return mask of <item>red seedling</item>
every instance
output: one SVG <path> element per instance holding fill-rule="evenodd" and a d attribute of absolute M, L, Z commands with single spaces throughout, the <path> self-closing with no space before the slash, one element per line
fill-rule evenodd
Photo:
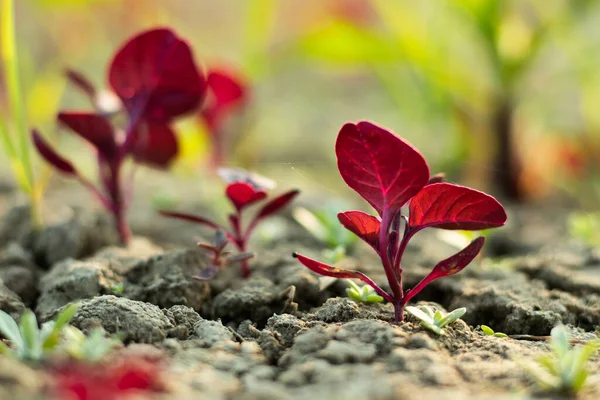
<path fill-rule="evenodd" d="M 150 393 L 154 394 L 164 391 L 165 387 L 162 377 L 162 368 L 154 361 L 150 361 L 140 358 L 125 358 L 112 361 L 106 364 L 90 364 L 78 362 L 74 362 L 57 367 L 52 371 L 52 375 L 55 380 L 55 384 L 52 390 L 54 396 L 58 399 L 89 400 L 123 399 L 130 398 L 146 398 Z"/>
<path fill-rule="evenodd" d="M 231 241 L 242 255 L 246 254 L 248 243 L 252 234 L 259 223 L 272 216 L 289 204 L 298 194 L 299 190 L 291 190 L 265 202 L 244 229 L 243 224 L 243 211 L 252 205 L 266 199 L 268 195 L 266 191 L 274 186 L 273 182 L 258 175 L 239 169 L 220 169 L 218 174 L 229 184 L 226 188 L 226 195 L 234 207 L 236 212 L 228 214 L 229 230 L 222 226 L 206 218 L 190 214 L 164 210 L 159 212 L 164 216 L 175 218 L 207 226 L 213 229 L 223 231 L 227 240 Z M 247 257 L 236 261 L 241 261 L 242 276 L 248 277 L 250 273 Z M 219 268 L 213 268 L 214 273 L 207 275 L 212 278 Z"/>
<path fill-rule="evenodd" d="M 208 71 L 207 76 L 207 99 L 200 115 L 207 128 L 213 149 L 211 153 L 212 159 L 211 163 L 213 167 L 217 167 L 223 164 L 226 160 L 227 149 L 232 143 L 234 139 L 229 131 L 227 122 L 237 113 L 242 111 L 247 102 L 249 89 L 247 85 L 240 75 L 229 70 L 221 68 L 216 68 Z"/>
<path fill-rule="evenodd" d="M 92 145 L 97 154 L 100 188 L 81 175 L 71 162 L 54 151 L 36 130 L 32 131 L 33 141 L 40 155 L 58 171 L 79 181 L 95 195 L 107 210 L 113 213 L 122 244 L 128 243 L 130 232 L 125 215 L 131 200 L 133 182 L 128 182 L 125 188 L 121 180 L 124 162 L 131 156 L 135 162 L 159 168 L 167 168 L 178 154 L 178 143 L 171 125 L 174 119 L 198 108 L 203 101 L 206 90 L 206 80 L 195 64 L 190 47 L 170 29 L 153 29 L 135 36 L 119 49 L 109 67 L 108 81 L 119 107 L 106 107 L 99 93 L 84 76 L 74 71 L 67 71 L 67 78 L 89 96 L 95 108 L 95 112 L 61 112 L 58 116 L 58 121 Z M 117 129 L 112 120 L 122 110 L 126 116 L 123 130 Z"/>
<path fill-rule="evenodd" d="M 246 252 L 242 252 L 235 254 L 233 254 L 224 250 L 229 242 L 226 233 L 221 230 L 216 230 L 214 238 L 212 243 L 199 242 L 197 245 L 212 254 L 212 258 L 208 267 L 201 271 L 199 275 L 192 277 L 195 279 L 203 281 L 212 279 L 220 269 L 226 266 L 237 262 L 242 263 L 246 262 L 254 257 L 254 253 Z"/>
<path fill-rule="evenodd" d="M 372 247 L 380 257 L 392 294 L 386 292 L 361 272 L 333 267 L 298 254 L 294 254 L 300 262 L 313 271 L 322 275 L 338 278 L 353 278 L 361 280 L 369 285 L 379 294 L 394 305 L 396 322 L 403 321 L 404 305 L 435 279 L 458 273 L 475 258 L 483 246 L 485 238 L 480 236 L 460 252 L 438 263 L 428 275 L 414 287 L 404 292 L 402 282 L 402 256 L 410 239 L 419 231 L 428 227 L 464 230 L 479 230 L 503 226 L 507 218 L 504 208 L 496 199 L 484 193 L 467 187 L 441 182 L 444 176 L 436 175 L 430 178 L 429 168 L 424 158 L 415 148 L 392 133 L 368 122 L 350 123 L 343 126 L 338 136 L 335 147 L 339 171 L 346 184 L 366 200 L 377 211 L 379 218 L 360 211 L 348 211 L 337 214 L 340 223 Z M 402 214 L 402 207 L 408 203 L 408 215 Z"/>

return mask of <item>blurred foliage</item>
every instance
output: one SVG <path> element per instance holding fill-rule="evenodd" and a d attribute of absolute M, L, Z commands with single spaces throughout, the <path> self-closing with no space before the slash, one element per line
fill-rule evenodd
<path fill-rule="evenodd" d="M 498 152 L 497 121 L 504 107 L 510 108 L 505 117 L 517 159 L 518 183 L 530 198 L 542 197 L 557 191 L 580 200 L 589 208 L 597 207 L 600 196 L 590 189 L 598 168 L 600 115 L 596 110 L 600 95 L 598 68 L 600 64 L 600 2 L 588 0 L 346 0 L 224 0 L 217 2 L 206 0 L 138 0 L 126 3 L 114 0 L 21 0 L 17 8 L 17 34 L 22 50 L 20 65 L 28 122 L 50 132 L 55 126 L 54 117 L 58 108 L 85 108 L 79 95 L 64 92 L 63 68 L 68 65 L 86 72 L 98 85 L 105 80 L 104 66 L 115 45 L 136 31 L 154 25 L 171 25 L 190 41 L 197 59 L 204 65 L 232 64 L 241 70 L 253 86 L 250 110 L 235 156 L 237 165 L 261 171 L 280 181 L 287 179 L 290 186 L 307 186 L 317 175 L 324 186 L 315 186 L 313 190 L 343 197 L 349 193 L 334 175 L 332 143 L 339 128 L 347 120 L 370 119 L 397 132 L 422 149 L 435 172 L 445 170 L 452 180 L 482 188 L 504 173 L 495 162 Z M 178 125 L 183 143 L 179 174 L 196 174 L 209 148 L 194 117 Z M 583 159 L 593 160 L 577 171 L 568 167 Z M 572 157 L 564 154 L 567 147 L 583 149 Z M 65 151 L 76 148 L 64 140 Z M 332 176 L 321 180 L 323 172 Z"/>

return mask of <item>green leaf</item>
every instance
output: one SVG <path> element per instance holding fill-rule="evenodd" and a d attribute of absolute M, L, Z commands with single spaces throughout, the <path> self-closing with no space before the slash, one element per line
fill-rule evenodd
<path fill-rule="evenodd" d="M 404 309 L 422 322 L 430 324 L 433 324 L 433 318 L 426 313 L 423 310 L 416 307 L 409 306 Z"/>
<path fill-rule="evenodd" d="M 566 327 L 562 325 L 558 325 L 551 330 L 551 338 L 550 345 L 552 349 L 559 357 L 563 357 L 568 351 L 570 347 L 569 339 Z"/>
<path fill-rule="evenodd" d="M 32 311 L 27 311 L 20 317 L 20 329 L 24 344 L 22 355 L 24 358 L 32 360 L 37 360 L 41 359 L 42 353 L 42 345 L 40 339 L 40 333 L 35 315 Z"/>
<path fill-rule="evenodd" d="M 369 294 L 366 298 L 367 302 L 370 303 L 380 303 L 384 301 L 384 298 L 381 296 L 377 294 L 373 293 L 374 294 Z"/>
<path fill-rule="evenodd" d="M 433 322 L 434 315 L 435 313 L 434 311 L 431 307 L 427 306 L 423 306 L 421 309 L 424 313 L 428 315 Z"/>
<path fill-rule="evenodd" d="M 13 345 L 18 351 L 22 351 L 24 344 L 19 328 L 15 321 L 4 311 L 0 310 L 0 331 Z"/>
<path fill-rule="evenodd" d="M 464 308 L 459 308 L 449 313 L 440 320 L 437 325 L 441 327 L 443 327 L 449 324 L 454 322 L 460 318 L 465 314 L 467 310 L 463 307 Z"/>
<path fill-rule="evenodd" d="M 493 335 L 496 337 L 503 338 L 509 338 L 507 337 L 509 336 L 504 333 L 499 332 L 495 332 Z"/>
<path fill-rule="evenodd" d="M 481 325 L 480 327 L 484 334 L 490 336 L 495 334 L 495 332 L 489 327 L 485 325 Z"/>

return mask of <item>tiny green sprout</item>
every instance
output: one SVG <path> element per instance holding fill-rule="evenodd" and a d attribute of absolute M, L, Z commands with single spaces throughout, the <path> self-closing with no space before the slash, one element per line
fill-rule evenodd
<path fill-rule="evenodd" d="M 99 361 L 116 348 L 122 344 L 118 338 L 114 337 L 105 337 L 103 329 L 99 328 L 93 329 L 87 337 L 78 329 L 72 326 L 68 326 L 64 329 L 61 341 L 61 348 L 70 356 L 76 359 L 91 362 L 95 362 Z"/>
<path fill-rule="evenodd" d="M 123 282 L 119 282 L 119 283 L 112 284 L 110 287 L 111 291 L 114 295 L 118 295 L 122 294 L 124 290 L 124 286 Z"/>
<path fill-rule="evenodd" d="M 367 304 L 376 303 L 381 303 L 384 299 L 383 297 L 377 294 L 373 288 L 367 285 L 360 286 L 353 281 L 349 279 L 346 280 L 350 287 L 346 289 L 347 295 L 354 301 L 358 303 L 363 303 Z"/>
<path fill-rule="evenodd" d="M 485 336 L 493 336 L 501 338 L 506 338 L 509 336 L 505 334 L 500 332 L 495 332 L 493 329 L 486 325 L 481 325 L 480 327 Z"/>
<path fill-rule="evenodd" d="M 74 315 L 77 309 L 75 305 L 71 304 L 64 309 L 57 317 L 55 321 L 48 321 L 39 328 L 35 314 L 29 310 L 22 314 L 18 325 L 6 312 L 0 310 L 0 332 L 4 337 L 10 341 L 10 347 L 0 341 L 0 353 L 15 357 L 19 359 L 34 361 L 39 361 L 47 357 L 58 349 L 62 333 Z"/>
<path fill-rule="evenodd" d="M 566 393 L 573 395 L 577 394 L 584 386 L 587 380 L 589 373 L 587 364 L 589 359 L 600 347 L 600 341 L 593 341 L 589 342 L 584 345 L 572 348 L 569 339 L 568 332 L 564 325 L 558 325 L 552 329 L 551 333 L 550 346 L 552 353 L 543 355 L 537 358 L 537 365 L 524 364 L 524 366 L 536 381 L 540 388 L 546 391 Z"/>
<path fill-rule="evenodd" d="M 420 308 L 409 306 L 405 308 L 410 314 L 420 320 L 422 326 L 439 335 L 445 334 L 444 327 L 449 324 L 452 323 L 462 317 L 467 311 L 465 307 L 456 309 L 451 312 L 446 314 L 439 310 L 435 311 L 430 306 L 423 306 Z"/>

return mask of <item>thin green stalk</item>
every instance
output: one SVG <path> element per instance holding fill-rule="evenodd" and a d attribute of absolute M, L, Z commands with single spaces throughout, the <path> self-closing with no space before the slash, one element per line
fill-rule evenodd
<path fill-rule="evenodd" d="M 15 17 L 14 0 L 2 0 L 0 11 L 0 54 L 5 75 L 5 83 L 7 88 L 9 116 L 15 127 L 18 147 L 12 141 L 8 129 L 9 124 L 5 121 L 0 122 L 0 129 L 4 138 L 4 144 L 11 159 L 17 180 L 26 190 L 30 198 L 33 221 L 35 225 L 41 225 L 41 192 L 36 184 L 30 152 L 30 141 L 26 126 L 26 120 L 22 92 L 20 82 L 18 57 L 15 30 Z"/>

